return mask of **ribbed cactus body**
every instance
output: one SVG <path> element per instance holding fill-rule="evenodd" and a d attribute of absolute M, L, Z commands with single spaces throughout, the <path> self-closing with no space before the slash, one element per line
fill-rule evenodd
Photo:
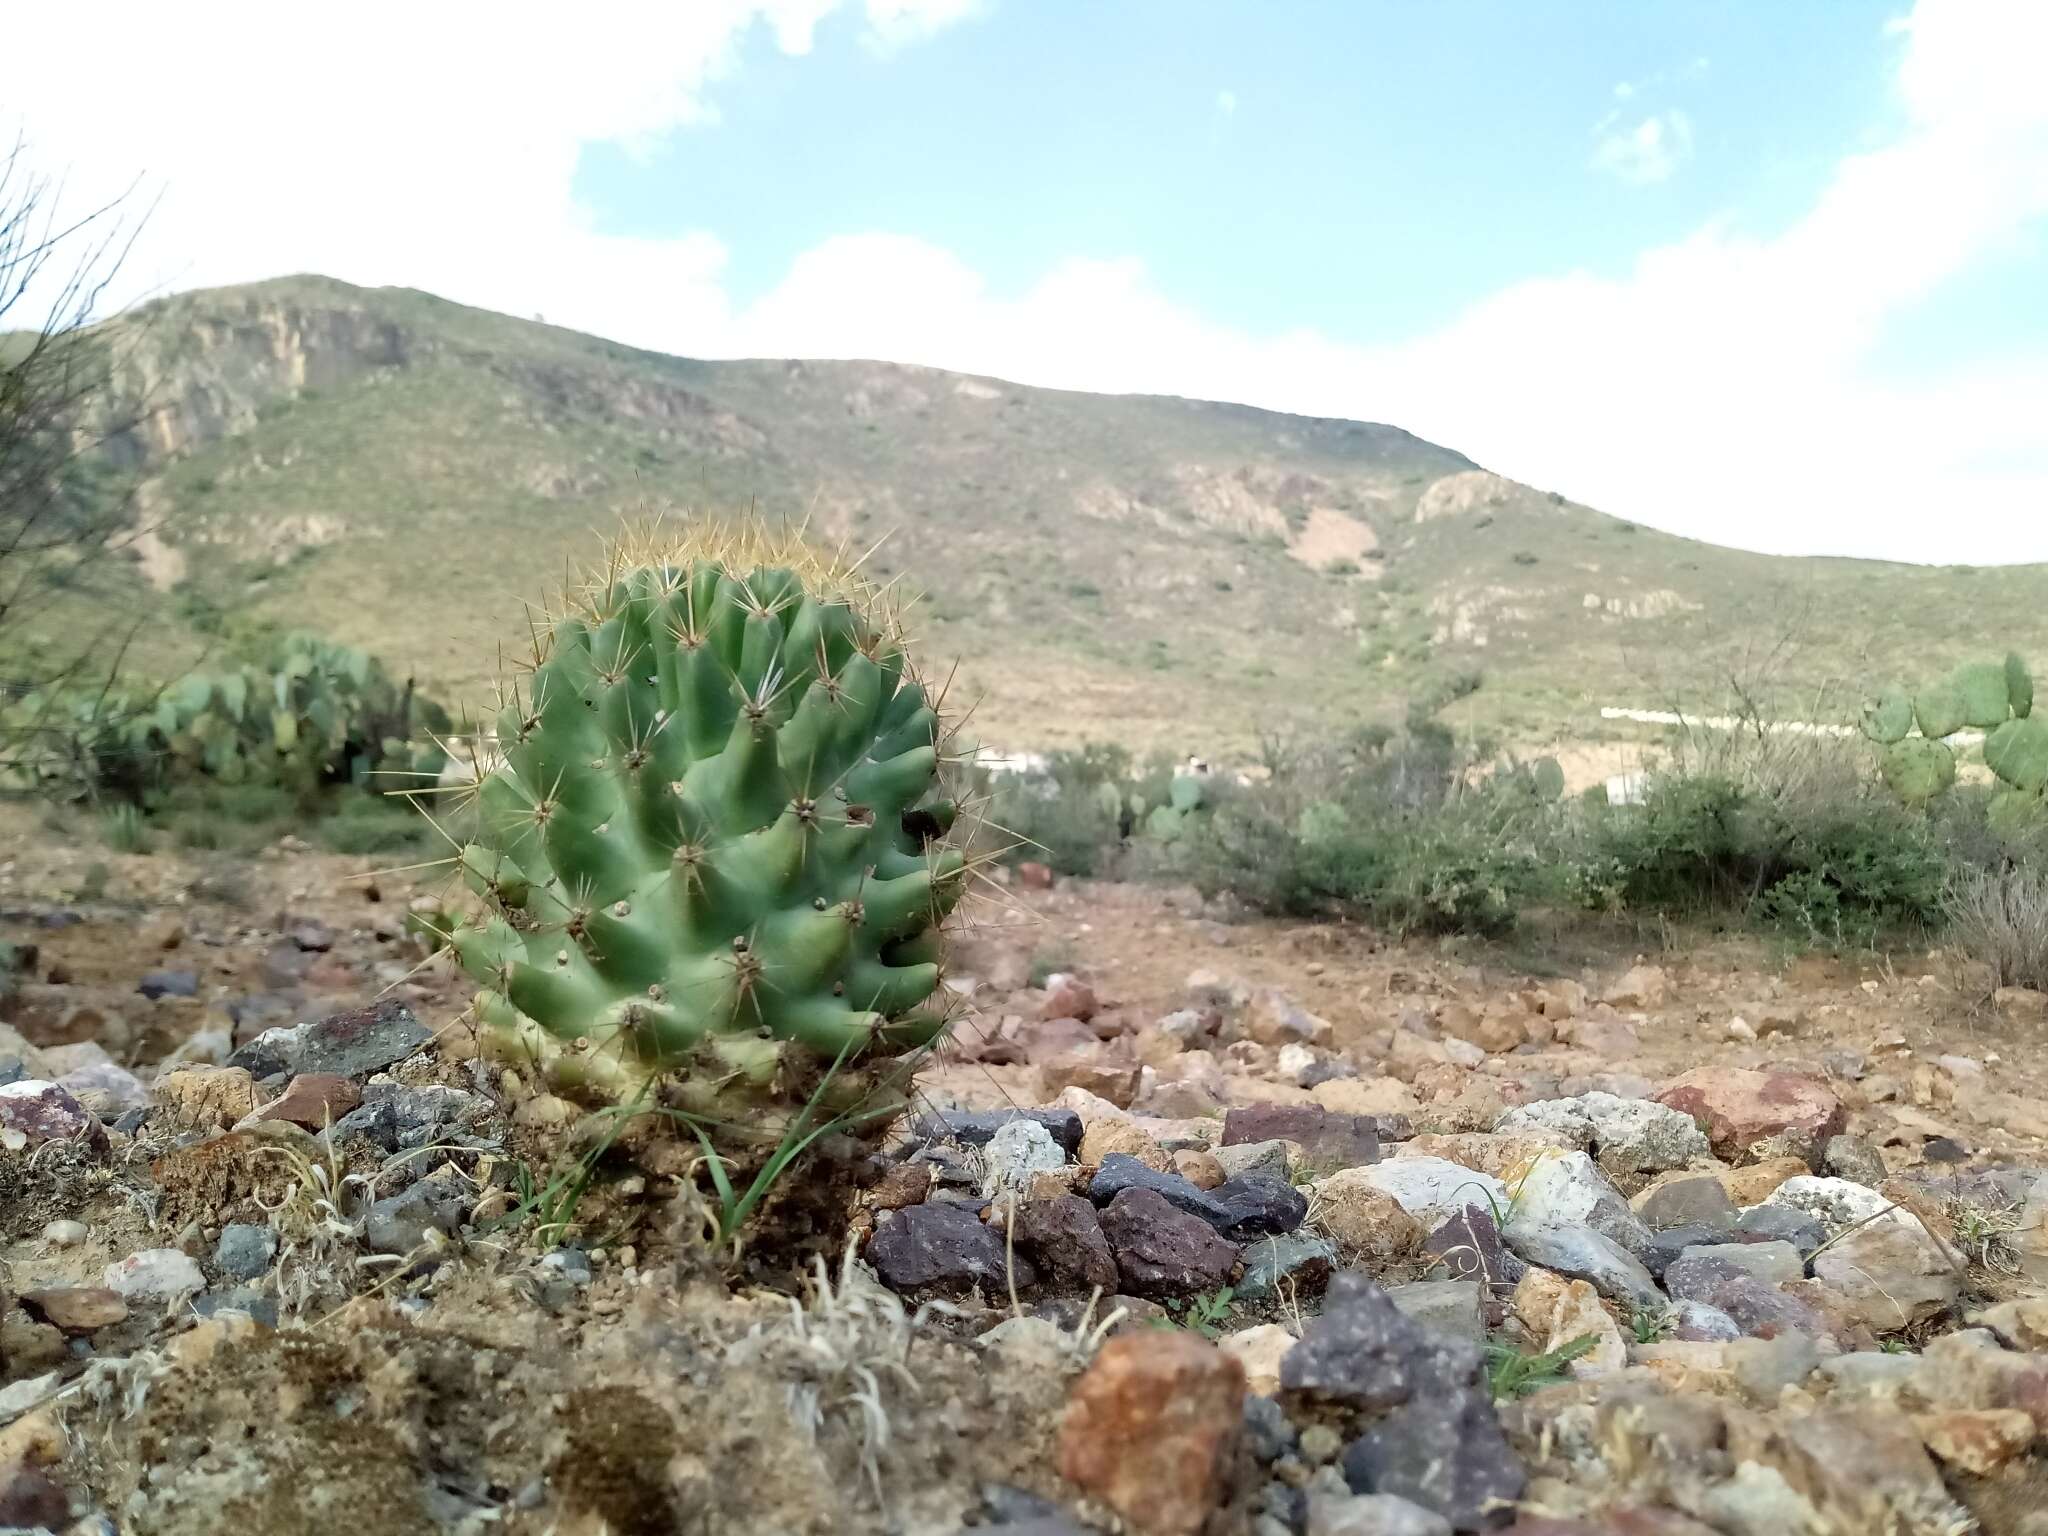
<path fill-rule="evenodd" d="M 943 845 L 955 808 L 938 795 L 940 732 L 931 695 L 907 663 L 898 629 L 852 579 L 767 558 L 794 551 L 739 548 L 647 554 L 619 564 L 551 625 L 527 685 L 497 720 L 505 761 L 478 785 L 476 839 L 461 851 L 463 873 L 487 911 L 454 933 L 454 949 L 479 987 L 475 1007 L 494 1055 L 529 1067 L 556 1090 L 603 1100 L 624 1097 L 656 1078 L 683 1107 L 738 1116 L 789 1097 L 789 1081 L 833 1062 L 850 1074 L 935 1038 L 945 1021 L 930 1003 L 939 981 L 938 927 L 966 878 L 961 854 Z"/>

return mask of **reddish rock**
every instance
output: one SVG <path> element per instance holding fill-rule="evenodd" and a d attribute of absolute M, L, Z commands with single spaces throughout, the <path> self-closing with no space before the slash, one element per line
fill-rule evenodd
<path fill-rule="evenodd" d="M 1100 1226 L 1113 1252 L 1125 1291 L 1149 1299 L 1203 1294 L 1231 1283 L 1239 1267 L 1239 1247 L 1220 1236 L 1208 1221 L 1177 1208 L 1155 1189 L 1132 1187 L 1120 1191 L 1100 1214 Z"/>
<path fill-rule="evenodd" d="M 281 1096 L 257 1112 L 257 1119 L 285 1121 L 315 1131 L 321 1131 L 340 1120 L 361 1103 L 361 1092 L 350 1079 L 334 1074 L 302 1074 L 292 1078 Z"/>
<path fill-rule="evenodd" d="M 82 1139 L 96 1146 L 105 1146 L 107 1136 L 98 1118 L 72 1095 L 54 1083 L 29 1078 L 0 1085 L 0 1153 L 32 1149 L 53 1141 Z"/>
<path fill-rule="evenodd" d="M 1056 884 L 1055 872 L 1042 862 L 1026 861 L 1016 866 L 1016 873 L 1020 884 L 1026 889 L 1049 890 Z"/>
<path fill-rule="evenodd" d="M 1109 1340 L 1073 1388 L 1059 1436 L 1062 1475 L 1119 1514 L 1133 1531 L 1146 1536 L 1196 1536 L 1227 1498 L 1239 1456 L 1246 1382 L 1240 1362 L 1198 1337 L 1182 1331 L 1148 1330 Z"/>
<path fill-rule="evenodd" d="M 1845 1129 L 1847 1117 L 1842 1101 L 1821 1082 L 1789 1073 L 1769 1073 L 1706 1065 L 1683 1075 L 1658 1094 L 1656 1101 L 1693 1117 L 1702 1124 L 1716 1153 L 1728 1159 L 1746 1152 L 1758 1142 L 1790 1133 L 1817 1146 Z"/>
<path fill-rule="evenodd" d="M 1041 1019 L 1072 1019 L 1085 1022 L 1093 1018 L 1098 1010 L 1098 1001 L 1091 987 L 1079 978 L 1068 975 L 1058 975 L 1052 978 L 1040 1010 Z"/>
<path fill-rule="evenodd" d="M 118 1293 L 103 1287 L 63 1287 L 26 1292 L 18 1297 L 20 1304 L 33 1317 L 69 1335 L 85 1335 L 126 1320 L 129 1310 L 126 1302 Z"/>
<path fill-rule="evenodd" d="M 1225 1115 L 1222 1143 L 1227 1146 L 1278 1140 L 1297 1142 L 1303 1149 L 1303 1159 L 1309 1165 L 1326 1171 L 1378 1162 L 1381 1151 L 1375 1117 L 1339 1113 L 1311 1105 L 1261 1104 L 1231 1109 Z"/>
<path fill-rule="evenodd" d="M 1046 1283 L 1083 1292 L 1098 1286 L 1106 1294 L 1114 1294 L 1119 1284 L 1118 1269 L 1093 1204 L 1077 1195 L 1066 1194 L 1048 1198 L 1033 1198 L 1020 1202 L 1016 1209 L 1014 1236 L 1017 1249 L 1033 1261 Z"/>

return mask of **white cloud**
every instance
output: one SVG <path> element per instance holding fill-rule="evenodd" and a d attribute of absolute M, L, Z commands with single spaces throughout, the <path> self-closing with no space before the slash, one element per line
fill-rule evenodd
<path fill-rule="evenodd" d="M 1690 121 L 1682 111 L 1671 109 L 1630 121 L 1616 113 L 1609 114 L 1595 129 L 1596 143 L 1591 165 L 1632 184 L 1643 185 L 1665 181 L 1691 152 L 1692 134 Z"/>
<path fill-rule="evenodd" d="M 1073 388 L 1170 392 L 1397 423 L 1517 477 L 1631 517 L 1728 543 L 1956 560 L 2048 556 L 2048 355 L 1898 380 L 1875 373 L 1870 357 L 1890 320 L 2048 215 L 2048 101 L 2029 64 L 2048 54 L 2048 9 L 2029 0 L 1922 0 L 1897 39 L 1905 125 L 1890 144 L 1846 158 L 1807 213 L 1769 237 L 1714 224 L 1642 255 L 1621 277 L 1566 272 L 1505 287 L 1431 334 L 1396 346 L 1350 346 L 1310 332 L 1254 336 L 1172 304 L 1135 260 L 1072 259 L 1021 292 L 997 294 L 958 256 L 899 232 L 852 232 L 820 243 L 754 304 L 729 299 L 723 244 L 709 231 L 653 239 L 600 235 L 571 195 L 576 156 L 591 142 L 641 142 L 703 119 L 750 32 L 802 53 L 837 0 L 708 0 L 641 7 L 614 0 L 562 25 L 558 8 L 494 8 L 488 27 L 457 7 L 357 6 L 344 27 L 272 6 L 210 7 L 204 27 L 164 6 L 117 5 L 102 18 L 106 47 L 81 55 L 49 6 L 19 17 L 10 42 L 44 67 L 11 82 L 39 153 L 77 166 L 80 197 L 146 163 L 168 192 L 135 270 L 182 287 L 313 269 L 365 284 L 396 283 L 694 356 L 882 356 Z M 959 15 L 958 0 L 868 0 L 860 24 L 884 38 L 914 11 L 934 25 Z"/>
<path fill-rule="evenodd" d="M 1228 89 L 1218 91 L 1215 102 L 1218 112 L 1227 117 L 1233 115 L 1237 109 L 1238 99 L 1235 92 Z"/>

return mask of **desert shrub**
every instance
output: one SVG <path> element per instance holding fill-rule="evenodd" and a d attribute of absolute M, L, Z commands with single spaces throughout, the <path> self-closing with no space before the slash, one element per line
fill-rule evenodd
<path fill-rule="evenodd" d="M 1930 823 L 1855 778 L 1806 777 L 1795 783 L 1743 782 L 1723 774 L 1668 771 L 1652 777 L 1643 805 L 1586 808 L 1558 863 L 1564 887 L 1585 908 L 1690 916 L 1726 914 L 1814 944 L 1867 944 L 1887 930 L 1938 923 L 1949 855 Z"/>
<path fill-rule="evenodd" d="M 2048 869 L 2037 862 L 2009 861 L 1997 868 L 1964 868 L 1952 874 L 1943 902 L 1951 939 L 1971 958 L 1990 966 L 1996 985 L 2048 990 Z"/>

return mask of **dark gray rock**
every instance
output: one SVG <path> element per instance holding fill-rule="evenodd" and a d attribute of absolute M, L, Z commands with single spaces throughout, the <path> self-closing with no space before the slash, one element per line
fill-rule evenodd
<path fill-rule="evenodd" d="M 1883 1184 L 1891 1175 L 1875 1147 L 1861 1138 L 1846 1134 L 1839 1134 L 1828 1139 L 1822 1149 L 1822 1172 L 1874 1188 Z"/>
<path fill-rule="evenodd" d="M 260 1080 L 281 1074 L 328 1074 L 360 1078 L 406 1058 L 429 1043 L 433 1035 L 402 1002 L 387 1000 L 368 1007 L 349 1010 L 287 1028 L 272 1028 L 235 1051 L 227 1064 L 244 1068 Z"/>
<path fill-rule="evenodd" d="M 1587 1227 L 1522 1223 L 1511 1226 L 1507 1241 L 1524 1261 L 1590 1283 L 1600 1295 L 1638 1309 L 1661 1305 L 1663 1299 L 1651 1271 L 1622 1245 Z"/>
<path fill-rule="evenodd" d="M 1481 1204 L 1470 1204 L 1437 1227 L 1424 1242 L 1422 1253 L 1437 1260 L 1431 1274 L 1444 1278 L 1475 1282 L 1481 1286 L 1489 1326 L 1498 1326 L 1505 1320 L 1508 1298 L 1527 1271 L 1527 1265 L 1506 1247 L 1491 1209 Z"/>
<path fill-rule="evenodd" d="M 1226 1110 L 1222 1143 L 1228 1145 L 1285 1139 L 1301 1145 L 1305 1162 L 1325 1172 L 1378 1162 L 1382 1129 L 1374 1117 L 1333 1112 L 1314 1105 L 1259 1104 Z"/>
<path fill-rule="evenodd" d="M 1230 1284 L 1239 1264 L 1239 1248 L 1221 1237 L 1209 1222 L 1175 1207 L 1160 1193 L 1148 1187 L 1128 1187 L 1117 1194 L 1099 1216 L 1125 1289 L 1135 1295 L 1155 1299 L 1203 1294 Z"/>
<path fill-rule="evenodd" d="M 1217 1228 L 1227 1239 L 1242 1242 L 1261 1237 L 1281 1236 L 1299 1229 L 1308 1212 L 1308 1198 L 1286 1181 L 1259 1174 L 1239 1174 L 1208 1192 L 1209 1198 L 1223 1208 L 1228 1218 Z"/>
<path fill-rule="evenodd" d="M 1029 1259 L 1043 1284 L 1085 1292 L 1098 1285 L 1106 1295 L 1115 1291 L 1119 1283 L 1119 1271 L 1094 1205 L 1079 1196 L 1069 1195 L 1020 1201 L 1015 1210 L 1014 1248 Z"/>
<path fill-rule="evenodd" d="M 1337 1247 L 1327 1239 L 1295 1233 L 1254 1242 L 1243 1250 L 1244 1274 L 1235 1288 L 1239 1300 L 1254 1301 L 1285 1293 L 1301 1300 L 1321 1295 L 1337 1266 Z"/>
<path fill-rule="evenodd" d="M 179 997 L 195 997 L 198 989 L 198 979 L 195 972 L 180 970 L 152 970 L 141 976 L 136 989 L 144 997 L 152 1000 L 166 996 Z"/>
<path fill-rule="evenodd" d="M 1483 1393 L 1484 1362 L 1481 1350 L 1467 1340 L 1430 1333 L 1401 1312 L 1385 1290 L 1361 1272 L 1349 1269 L 1332 1278 L 1322 1313 L 1309 1323 L 1300 1341 L 1282 1358 L 1280 1375 L 1283 1402 L 1313 1415 L 1319 1410 L 1332 1410 L 1345 1418 L 1374 1414 L 1406 1403 L 1421 1394 Z"/>
<path fill-rule="evenodd" d="M 261 975 L 266 986 L 276 991 L 289 992 L 297 988 L 310 970 L 313 956 L 287 941 L 273 945 L 267 950 L 261 965 Z"/>
<path fill-rule="evenodd" d="M 1220 1233 L 1231 1221 L 1232 1213 L 1222 1202 L 1181 1175 L 1154 1169 L 1128 1154 L 1113 1153 L 1105 1157 L 1089 1187 L 1089 1197 L 1099 1206 L 1106 1206 L 1128 1189 L 1145 1189 L 1157 1194 L 1177 1209 L 1201 1218 Z"/>
<path fill-rule="evenodd" d="M 1688 1249 L 1738 1240 L 1731 1227 L 1725 1228 L 1701 1224 L 1690 1224 L 1659 1229 L 1651 1234 L 1651 1239 L 1641 1257 L 1645 1267 L 1661 1282 L 1671 1263 L 1675 1261 Z"/>
<path fill-rule="evenodd" d="M 468 1202 L 461 1190 L 441 1177 L 424 1178 L 403 1192 L 373 1202 L 365 1221 L 365 1242 L 375 1253 L 411 1255 L 429 1243 L 428 1232 L 452 1233 L 459 1228 L 467 1212 Z"/>
<path fill-rule="evenodd" d="M 1395 1495 L 1440 1515 L 1458 1532 L 1491 1531 L 1514 1519 L 1512 1504 L 1526 1487 L 1526 1473 L 1509 1444 L 1488 1398 L 1479 1391 L 1418 1396 L 1370 1427 L 1346 1451 L 1341 1468 L 1353 1492 Z"/>
<path fill-rule="evenodd" d="M 478 1147 L 496 1145 L 495 1138 L 481 1135 L 496 1111 L 493 1103 L 482 1095 L 442 1084 L 413 1087 L 390 1082 L 377 1082 L 366 1086 L 363 1103 L 336 1123 L 327 1134 L 337 1144 L 356 1138 L 366 1139 L 387 1151 L 398 1152 L 432 1144 Z"/>
<path fill-rule="evenodd" d="M 1785 1242 L 1791 1244 L 1803 1258 L 1810 1258 L 1826 1239 L 1826 1232 L 1821 1222 L 1812 1215 L 1789 1206 L 1763 1204 L 1743 1211 L 1735 1229 L 1738 1239 L 1761 1242 Z"/>
<path fill-rule="evenodd" d="M 912 1127 L 912 1134 L 926 1140 L 948 1139 L 972 1146 L 985 1146 L 1005 1122 L 1020 1118 L 1032 1120 L 1044 1127 L 1070 1158 L 1077 1152 L 1084 1128 L 1077 1112 L 1065 1109 L 1006 1109 L 995 1111 L 943 1111 L 920 1119 Z"/>
<path fill-rule="evenodd" d="M 1244 1402 L 1245 1437 L 1247 1446 L 1260 1465 L 1268 1465 L 1293 1451 L 1298 1442 L 1297 1433 L 1285 1413 L 1273 1398 L 1249 1393 Z"/>
<path fill-rule="evenodd" d="M 990 1293 L 1007 1287 L 1005 1245 L 1001 1233 L 985 1224 L 964 1204 L 930 1202 L 901 1209 L 882 1220 L 867 1245 L 866 1258 L 884 1284 L 899 1292 L 913 1295 L 929 1292 L 963 1293 L 978 1285 Z M 1014 1270 L 1020 1288 L 1036 1283 L 1037 1277 L 1028 1260 L 1019 1255 Z"/>
<path fill-rule="evenodd" d="M 215 1268 L 233 1280 L 254 1280 L 269 1270 L 279 1245 L 277 1233 L 269 1226 L 231 1222 L 223 1227 L 213 1258 Z"/>
<path fill-rule="evenodd" d="M 1720 1259 L 1709 1257 L 1680 1257 L 1666 1271 L 1665 1286 L 1674 1301 L 1699 1301 L 1726 1314 L 1747 1337 L 1771 1338 L 1788 1332 L 1820 1337 L 1831 1332 L 1825 1318 L 1809 1304 L 1780 1290 L 1777 1286 Z"/>

